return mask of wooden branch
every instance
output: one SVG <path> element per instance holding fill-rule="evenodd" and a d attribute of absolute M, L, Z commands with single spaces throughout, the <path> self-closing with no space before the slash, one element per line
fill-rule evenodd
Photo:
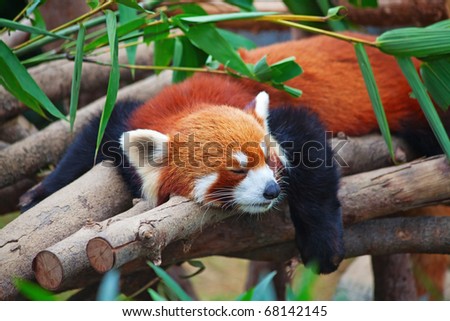
<path fill-rule="evenodd" d="M 417 292 L 415 287 L 415 283 L 412 266 L 409 253 L 401 253 L 399 254 L 384 255 L 376 256 L 372 256 L 372 266 L 374 274 L 374 299 L 378 301 L 407 301 L 418 300 Z"/>
<path fill-rule="evenodd" d="M 357 8 L 349 4 L 348 0 L 335 0 L 336 5 L 344 5 L 348 10 L 348 19 L 353 22 L 365 26 L 378 26 L 382 27 L 405 26 L 415 25 L 418 26 L 425 26 L 441 20 L 445 20 L 450 16 L 446 6 L 446 0 L 403 0 L 397 1 L 383 0 L 379 0 L 379 4 L 377 8 Z"/>
<path fill-rule="evenodd" d="M 80 230 L 52 246 L 45 250 L 38 253 L 34 259 L 32 264 L 32 268 L 38 282 L 47 289 L 56 290 L 63 282 L 67 283 L 74 280 L 67 280 L 67 277 L 89 273 L 90 268 L 88 258 L 84 250 L 85 250 L 88 240 L 94 237 L 108 226 L 118 220 L 123 219 L 137 215 L 150 209 L 148 202 L 140 202 L 130 209 L 120 214 L 105 220 L 100 223 L 90 221 Z"/>
<path fill-rule="evenodd" d="M 172 241 L 184 238 L 188 239 L 199 230 L 220 221 L 228 214 L 216 209 L 204 209 L 200 208 L 192 202 L 176 198 L 158 208 L 134 217 L 118 221 L 87 244 L 87 251 L 91 264 L 97 271 L 104 272 L 139 257 L 146 257 L 158 264 L 161 262 L 161 251 Z M 450 200 L 450 167 L 447 160 L 441 156 L 424 161 L 418 161 L 400 166 L 377 170 L 372 172 L 345 177 L 342 181 L 342 187 L 339 194 L 342 202 L 345 223 L 347 224 L 400 211 L 401 209 L 417 207 Z M 102 253 L 101 258 L 97 253 Z M 181 223 L 183 228 L 179 229 Z"/>
<path fill-rule="evenodd" d="M 23 139 L 31 135 L 36 133 L 38 131 L 35 126 L 28 121 L 24 116 L 20 115 L 6 122 L 0 126 L 0 140 L 9 143 L 13 143 Z"/>
<path fill-rule="evenodd" d="M 31 263 L 37 252 L 46 248 L 69 236 L 80 228 L 88 221 L 101 221 L 125 210 L 131 206 L 131 195 L 126 192 L 127 188 L 120 175 L 109 167 L 98 165 L 92 170 L 71 184 L 65 187 L 20 216 L 0 230 L 0 290 L 0 300 L 11 299 L 17 294 L 12 282 L 12 277 L 18 277 L 32 279 Z M 108 186 L 109 193 L 106 197 L 98 192 Z M 82 190 L 78 186 L 83 186 Z"/>
<path fill-rule="evenodd" d="M 345 213 L 344 220 L 346 225 L 376 217 L 403 211 L 408 209 L 432 205 L 450 201 L 450 168 L 448 160 L 440 156 L 423 160 L 419 160 L 395 167 L 386 168 L 346 177 L 342 179 L 339 195 Z"/>
<path fill-rule="evenodd" d="M 335 158 L 341 166 L 341 171 L 343 176 L 369 171 L 394 165 L 384 140 L 379 134 L 372 134 L 359 137 L 348 137 L 343 133 L 340 133 L 330 141 L 335 155 Z M 394 136 L 392 139 L 395 159 L 398 164 L 404 163 L 418 157 L 414 154 L 403 139 Z"/>
<path fill-rule="evenodd" d="M 90 104 L 78 112 L 74 128 L 74 133 L 70 132 L 69 122 L 63 121 L 58 121 L 50 125 L 43 130 L 0 151 L 0 180 L 0 188 L 10 185 L 24 178 L 34 174 L 40 169 L 52 163 L 55 164 L 61 156 L 74 137 L 91 118 L 100 113 L 105 101 L 105 96 Z M 171 72 L 164 72 L 159 75 L 145 79 L 119 90 L 118 99 L 126 99 L 130 97 L 135 100 L 145 100 L 160 91 L 163 87 L 171 82 Z"/>
<path fill-rule="evenodd" d="M 29 69 L 29 73 L 40 87 L 53 102 L 59 101 L 64 103 L 70 95 L 74 62 L 62 60 L 45 63 Z M 79 106 L 83 106 L 105 94 L 109 77 L 110 68 L 100 65 L 84 63 L 82 68 L 80 96 Z M 4 121 L 17 115 L 24 111 L 26 107 L 7 91 L 4 87 L 0 87 L 0 122 Z M 120 69 L 120 75 L 121 85 L 123 86 L 144 78 L 151 73 L 148 71 L 137 71 L 134 80 L 129 69 Z M 142 46 L 138 46 L 136 61 L 137 64 L 151 64 L 153 59 L 153 52 L 152 47 Z M 126 63 L 127 61 L 125 50 L 121 50 L 119 58 L 121 62 Z M 100 55 L 96 59 L 100 61 L 109 61 L 109 53 Z M 57 83 L 54 79 L 58 79 Z"/>

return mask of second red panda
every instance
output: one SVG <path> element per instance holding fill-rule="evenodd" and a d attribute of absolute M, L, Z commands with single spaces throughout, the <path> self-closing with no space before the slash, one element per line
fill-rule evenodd
<path fill-rule="evenodd" d="M 123 102 L 118 104 L 108 126 L 102 151 L 96 161 L 114 157 L 135 196 L 143 196 L 156 204 L 161 204 L 172 195 L 186 196 L 204 205 L 236 209 L 242 212 L 255 213 L 265 212 L 276 206 L 283 198 L 287 198 L 292 221 L 296 230 L 296 242 L 304 263 L 315 261 L 323 274 L 334 271 L 344 257 L 343 232 L 340 203 L 337 197 L 339 173 L 324 131 L 343 132 L 349 135 L 362 135 L 377 131 L 378 125 L 356 59 L 352 45 L 330 38 L 320 36 L 305 40 L 283 43 L 248 51 L 240 51 L 245 62 L 254 63 L 266 54 L 269 64 L 293 55 L 305 72 L 286 84 L 303 90 L 303 97 L 295 98 L 261 83 L 222 75 L 197 74 L 184 82 L 169 87 L 145 103 Z M 410 89 L 394 59 L 368 47 L 370 57 L 390 126 L 394 133 L 410 135 L 410 129 L 430 131 L 416 100 L 410 97 Z M 77 139 L 56 169 L 43 183 L 28 194 L 30 202 L 24 205 L 25 210 L 70 182 L 90 168 L 94 154 L 98 119 L 95 119 Z M 439 149 L 434 147 L 424 154 L 438 153 Z M 117 157 L 122 149 L 125 157 Z"/>

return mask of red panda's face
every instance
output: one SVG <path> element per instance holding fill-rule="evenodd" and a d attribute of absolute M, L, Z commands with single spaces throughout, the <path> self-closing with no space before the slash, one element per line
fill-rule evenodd
<path fill-rule="evenodd" d="M 227 106 L 203 106 L 197 111 L 180 118 L 166 134 L 145 130 L 129 132 L 132 143 L 145 141 L 144 135 L 146 131 L 150 136 L 143 145 L 150 145 L 153 152 L 151 159 L 155 163 L 160 159 L 162 166 L 153 168 L 147 164 L 142 167 L 138 166 L 137 157 L 146 157 L 146 153 L 127 152 L 131 162 L 135 166 L 143 181 L 143 193 L 150 199 L 166 198 L 172 194 L 188 197 L 203 205 L 237 209 L 244 212 L 255 213 L 267 211 L 277 203 L 280 197 L 280 188 L 274 171 L 269 165 L 270 154 L 265 143 L 267 138 L 265 125 L 268 105 L 268 99 L 265 114 L 260 116 L 261 112 L 257 107 L 249 112 Z"/>

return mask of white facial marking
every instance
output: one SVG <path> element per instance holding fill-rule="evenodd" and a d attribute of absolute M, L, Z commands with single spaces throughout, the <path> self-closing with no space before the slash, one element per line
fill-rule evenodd
<path fill-rule="evenodd" d="M 153 130 L 138 129 L 124 133 L 120 139 L 121 148 L 128 157 L 130 162 L 135 168 L 142 180 L 142 193 L 143 197 L 156 206 L 158 200 L 158 196 L 161 166 L 155 166 L 155 163 L 160 164 L 167 153 L 167 144 L 169 140 L 168 136 Z"/>
<path fill-rule="evenodd" d="M 193 192 L 194 194 L 194 200 L 199 203 L 203 203 L 205 201 L 205 197 L 207 193 L 207 192 L 216 181 L 218 177 L 218 173 L 214 173 L 207 175 L 196 180 L 195 183 Z"/>
<path fill-rule="evenodd" d="M 268 165 L 264 165 L 263 167 L 255 169 L 249 171 L 245 179 L 241 183 L 237 185 L 233 193 L 233 197 L 240 210 L 249 213 L 258 213 L 266 211 L 270 209 L 277 200 L 267 200 L 263 195 L 267 184 L 271 182 L 276 182 L 273 172 Z"/>
<path fill-rule="evenodd" d="M 238 161 L 241 167 L 247 167 L 248 163 L 248 159 L 247 155 L 240 151 L 238 151 L 233 153 L 233 157 Z"/>

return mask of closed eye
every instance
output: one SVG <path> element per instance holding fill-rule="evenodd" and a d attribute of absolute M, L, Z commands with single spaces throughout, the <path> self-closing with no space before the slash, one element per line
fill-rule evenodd
<path fill-rule="evenodd" d="M 246 175 L 248 173 L 248 169 L 242 168 L 232 168 L 228 170 L 231 171 L 233 173 L 241 175 Z"/>

